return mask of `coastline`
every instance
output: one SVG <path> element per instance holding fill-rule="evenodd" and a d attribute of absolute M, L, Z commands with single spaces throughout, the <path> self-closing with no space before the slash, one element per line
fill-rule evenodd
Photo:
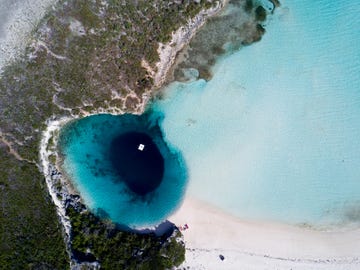
<path fill-rule="evenodd" d="M 47 188 L 52 199 L 56 207 L 57 214 L 64 229 L 64 239 L 71 261 L 70 269 L 78 269 L 79 265 L 71 256 L 70 240 L 71 226 L 69 217 L 66 214 L 66 209 L 68 205 L 77 205 L 81 202 L 81 198 L 76 190 L 66 177 L 62 173 L 59 164 L 59 158 L 57 152 L 57 146 L 59 130 L 68 122 L 81 117 L 85 117 L 101 113 L 120 115 L 126 113 L 119 108 L 111 107 L 109 108 L 99 108 L 89 113 L 80 109 L 80 115 L 70 115 L 72 117 L 54 116 L 46 121 L 46 128 L 42 133 L 39 151 L 40 170 L 44 175 Z M 158 52 L 160 60 L 156 65 L 157 71 L 151 71 L 154 81 L 154 87 L 149 91 L 144 93 L 140 102 L 133 113 L 138 114 L 143 113 L 153 91 L 163 86 L 166 81 L 169 71 L 174 63 L 178 52 L 189 43 L 191 39 L 198 29 L 205 23 L 208 18 L 213 16 L 222 10 L 228 0 L 220 0 L 217 6 L 207 10 L 203 10 L 185 25 L 181 27 L 172 34 L 171 42 L 164 44 L 159 44 Z M 85 264 L 96 268 L 100 266 L 96 263 L 92 264 Z M 50 156 L 56 156 L 55 162 L 50 161 Z M 143 63 L 146 69 L 147 64 Z M 126 100 L 127 96 L 122 99 Z M 133 95 L 132 91 L 129 95 Z"/>
<path fill-rule="evenodd" d="M 54 148 L 49 147 L 49 142 L 54 136 L 57 131 L 67 122 L 72 119 L 64 117 L 58 120 L 48 120 L 46 130 L 42 134 L 39 153 L 40 166 L 39 170 L 43 173 L 48 191 L 51 198 L 56 207 L 56 211 L 59 219 L 63 227 L 64 235 L 64 240 L 67 252 L 71 260 L 71 256 L 70 239 L 71 227 L 70 218 L 66 214 L 66 201 L 71 198 L 71 192 L 67 188 L 64 182 L 66 182 L 61 175 L 55 164 L 50 163 L 50 156 L 55 154 L 57 158 L 57 153 Z M 61 189 L 56 188 L 61 184 Z"/>
<path fill-rule="evenodd" d="M 61 118 L 60 120 L 47 121 L 47 129 L 43 132 L 40 147 L 40 154 L 41 168 L 44 175 L 48 190 L 51 197 L 53 201 L 56 206 L 57 212 L 65 231 L 66 237 L 70 237 L 70 231 L 71 227 L 69 219 L 66 215 L 65 207 L 63 203 L 63 198 L 70 194 L 68 189 L 62 185 L 62 189 L 60 193 L 56 186 L 55 179 L 61 181 L 56 175 L 60 175 L 55 165 L 50 163 L 50 156 L 57 153 L 53 149 L 49 149 L 48 145 L 50 140 L 61 127 L 72 119 L 70 118 Z M 64 194 L 65 196 L 60 199 L 57 195 Z"/>
<path fill-rule="evenodd" d="M 240 264 L 245 269 L 360 269 L 360 259 L 356 252 L 360 246 L 360 229 L 346 232 L 321 232 L 298 227 L 272 223 L 249 222 L 230 216 L 211 206 L 188 196 L 184 198 L 183 205 L 168 219 L 178 225 L 188 224 L 190 228 L 183 232 L 186 244 L 186 260 L 182 266 L 192 269 L 238 269 Z M 80 197 L 76 196 L 66 183 L 66 177 L 61 177 L 58 166 L 50 162 L 50 156 L 56 154 L 56 149 L 49 147 L 49 142 L 52 138 L 56 144 L 57 133 L 67 122 L 80 117 L 78 116 L 50 119 L 46 123 L 47 127 L 42 136 L 40 148 L 40 161 L 49 192 L 56 206 L 58 215 L 64 227 L 66 245 L 70 247 L 70 234 L 71 228 L 69 220 L 65 213 L 67 203 L 80 201 Z M 227 1 L 222 0 L 218 6 L 212 9 L 201 11 L 193 20 L 173 33 L 171 41 L 167 44 L 160 44 L 158 50 L 160 61 L 156 64 L 157 72 L 153 72 L 154 80 L 154 90 L 160 88 L 166 81 L 168 74 L 176 59 L 177 53 L 186 46 L 198 29 L 205 23 L 206 19 L 217 14 L 223 7 Z M 89 116 L 93 114 L 106 113 L 117 115 L 124 113 L 115 107 L 112 111 L 100 109 L 91 113 L 84 113 L 80 116 Z M 142 113 L 152 93 L 144 93 L 142 101 L 137 108 L 136 113 Z M 62 182 L 61 192 L 57 186 L 60 177 Z M 219 257 L 220 254 L 226 258 L 222 261 Z"/>
<path fill-rule="evenodd" d="M 268 222 L 247 221 L 231 216 L 208 204 L 191 197 L 187 196 L 179 210 L 168 219 L 179 226 L 188 224 L 189 229 L 182 231 L 185 240 L 186 250 L 186 259 L 181 267 L 190 267 L 190 269 L 239 269 L 239 265 L 244 269 L 360 269 L 360 258 L 357 251 L 360 247 L 360 229 L 338 232 L 332 232 L 318 231 L 284 224 Z M 224 256 L 224 260 L 220 260 L 220 255 Z"/>
<path fill-rule="evenodd" d="M 207 10 L 203 10 L 185 25 L 181 27 L 176 31 L 172 35 L 170 42 L 166 44 L 159 44 L 158 52 L 160 60 L 156 65 L 157 71 L 154 75 L 154 83 L 155 89 L 162 87 L 166 82 L 170 70 L 176 61 L 177 55 L 190 41 L 194 35 L 195 35 L 199 28 L 203 26 L 207 19 L 216 15 L 226 6 L 228 0 L 220 0 L 216 6 Z"/>

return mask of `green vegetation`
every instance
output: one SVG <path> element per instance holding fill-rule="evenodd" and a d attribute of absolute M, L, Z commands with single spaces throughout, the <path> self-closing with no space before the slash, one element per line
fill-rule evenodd
<path fill-rule="evenodd" d="M 258 6 L 260 1 L 248 0 L 229 0 L 230 7 L 227 12 L 216 17 L 210 18 L 205 26 L 201 28 L 191 41 L 189 45 L 189 49 L 181 56 L 182 61 L 174 68 L 174 78 L 179 81 L 185 81 L 188 79 L 184 70 L 191 68 L 196 68 L 199 72 L 199 78 L 210 80 L 212 76 L 211 69 L 217 58 L 221 55 L 235 51 L 244 46 L 251 44 L 260 40 L 265 31 L 261 24 L 266 18 L 266 11 L 262 6 Z"/>
<path fill-rule="evenodd" d="M 38 169 L 34 166 L 26 162 L 20 162 L 7 154 L 0 142 L 0 157 L 1 161 L 0 174 L 1 178 L 0 191 L 0 269 L 69 269 L 68 255 L 65 250 L 65 244 L 61 232 L 61 225 L 58 221 L 55 214 L 55 208 L 45 190 L 43 179 L 40 175 Z"/>
<path fill-rule="evenodd" d="M 198 3 L 192 0 L 175 1 L 149 0 L 128 1 L 110 0 L 104 6 L 100 0 L 61 0 L 55 9 L 51 10 L 34 31 L 34 42 L 18 60 L 5 68 L 0 78 L 0 242 L 0 269 L 66 269 L 70 267 L 62 232 L 54 206 L 48 194 L 43 175 L 39 171 L 39 155 L 38 151 L 42 132 L 46 126 L 45 121 L 52 117 L 68 116 L 86 112 L 95 112 L 100 108 L 108 109 L 115 105 L 123 111 L 132 111 L 134 107 L 134 99 L 126 102 L 124 98 L 129 92 L 135 92 L 141 103 L 142 94 L 152 89 L 153 81 L 149 73 L 141 64 L 144 59 L 153 70 L 158 57 L 157 51 L 158 43 L 170 41 L 171 33 L 203 8 L 212 6 L 215 2 L 203 0 Z M 120 269 L 113 265 L 124 265 L 130 269 L 141 260 L 143 269 L 159 269 L 177 265 L 183 260 L 183 245 L 173 240 L 164 241 L 153 236 L 129 234 L 114 230 L 114 235 L 104 235 L 109 232 L 106 226 L 98 219 L 95 223 L 93 215 L 76 215 L 71 213 L 74 225 L 72 250 L 79 255 L 87 244 L 106 269 Z M 143 255 L 130 259 L 131 252 L 135 247 L 145 251 Z M 11 153 L 4 140 L 10 143 L 15 154 Z M 113 97 L 115 91 L 120 97 Z"/>
<path fill-rule="evenodd" d="M 251 12 L 253 8 L 254 4 L 252 0 L 246 0 L 245 3 L 244 8 L 246 12 Z"/>
<path fill-rule="evenodd" d="M 101 265 L 101 269 L 156 269 L 160 270 L 165 269 L 169 269 L 174 266 L 178 266 L 184 260 L 185 252 L 184 244 L 181 240 L 177 243 L 177 238 L 182 236 L 179 231 L 174 231 L 174 236 L 168 239 L 165 237 L 158 237 L 152 234 L 137 234 L 118 230 L 113 224 L 104 222 L 88 211 L 80 213 L 70 206 L 66 212 L 71 219 L 72 229 L 71 240 L 73 253 L 79 258 L 89 261 L 98 260 Z"/>
<path fill-rule="evenodd" d="M 265 21 L 266 19 L 267 14 L 265 9 L 261 6 L 258 6 L 255 10 L 256 20 L 261 21 Z"/>

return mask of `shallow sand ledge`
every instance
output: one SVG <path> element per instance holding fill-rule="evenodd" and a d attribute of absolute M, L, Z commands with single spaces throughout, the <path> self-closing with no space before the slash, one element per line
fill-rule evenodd
<path fill-rule="evenodd" d="M 188 223 L 189 229 L 183 231 L 186 247 L 186 260 L 182 266 L 192 269 L 321 269 L 360 269 L 360 229 L 338 232 L 317 231 L 288 225 L 265 222 L 252 222 L 242 220 L 227 214 L 215 207 L 191 197 L 187 195 L 180 209 L 168 219 L 179 227 Z M 226 258 L 222 261 L 219 257 L 220 253 Z"/>

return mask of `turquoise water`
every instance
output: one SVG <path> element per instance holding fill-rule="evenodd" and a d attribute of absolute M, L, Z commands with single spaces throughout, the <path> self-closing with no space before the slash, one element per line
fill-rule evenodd
<path fill-rule="evenodd" d="M 158 124 L 162 116 L 148 113 L 141 116 L 129 115 L 115 116 L 102 114 L 88 117 L 71 122 L 62 129 L 59 142 L 60 150 L 64 157 L 63 167 L 80 193 L 86 205 L 103 218 L 108 218 L 121 225 L 132 228 L 138 228 L 156 225 L 163 220 L 178 207 L 184 194 L 187 181 L 186 167 L 181 155 L 171 144 L 164 140 Z M 113 159 L 114 151 L 114 141 L 118 140 L 120 135 L 126 135 L 130 132 L 140 134 L 145 134 L 153 141 L 164 160 L 164 170 L 161 168 L 162 181 L 148 187 L 150 191 L 137 193 L 120 176 L 114 165 Z M 142 151 L 138 150 L 135 144 L 135 157 L 129 152 L 133 150 L 126 149 L 128 156 L 115 161 L 115 165 L 119 162 L 127 162 L 126 158 L 138 160 L 132 169 L 137 177 L 140 170 L 148 174 L 154 170 L 142 165 L 143 161 L 139 155 L 149 153 L 150 143 L 147 143 Z M 149 175 L 139 176 L 150 180 Z M 148 163 L 154 165 L 150 160 Z"/>
<path fill-rule="evenodd" d="M 331 225 L 360 221 L 360 34 L 358 30 L 360 9 L 360 2 L 356 1 L 284 1 L 267 23 L 267 33 L 260 42 L 220 59 L 215 66 L 213 79 L 208 82 L 201 80 L 184 83 L 173 83 L 165 90 L 163 99 L 152 105 L 165 115 L 162 128 L 167 139 L 180 149 L 188 166 L 189 178 L 188 193 L 213 204 L 241 218 L 274 220 L 289 223 L 308 223 L 314 225 Z"/>

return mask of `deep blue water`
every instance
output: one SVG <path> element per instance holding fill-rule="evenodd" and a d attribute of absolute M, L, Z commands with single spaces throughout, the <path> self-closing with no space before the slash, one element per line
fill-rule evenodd
<path fill-rule="evenodd" d="M 161 183 L 163 179 L 164 169 L 164 159 L 157 146 L 148 134 L 140 132 L 127 132 L 116 137 L 111 141 L 110 156 L 111 163 L 117 174 L 116 182 L 124 182 L 128 188 L 138 195 L 145 195 L 155 190 Z"/>
<path fill-rule="evenodd" d="M 162 221 L 178 207 L 184 194 L 187 181 L 187 174 L 186 167 L 180 152 L 165 140 L 159 127 L 162 117 L 149 112 L 140 116 L 127 114 L 120 116 L 115 116 L 103 114 L 87 117 L 79 120 L 75 120 L 65 126 L 62 130 L 59 143 L 60 151 L 64 156 L 64 168 L 87 205 L 95 212 L 108 217 L 115 222 L 129 227 L 136 228 L 155 225 Z"/>

